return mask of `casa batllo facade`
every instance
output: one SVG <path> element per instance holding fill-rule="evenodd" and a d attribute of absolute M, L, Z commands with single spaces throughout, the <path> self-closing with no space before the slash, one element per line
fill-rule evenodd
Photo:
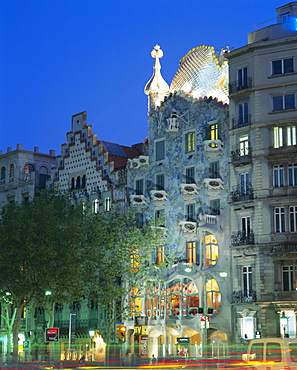
<path fill-rule="evenodd" d="M 135 343 L 140 344 L 147 340 L 149 357 L 174 357 L 184 353 L 192 357 L 198 357 L 207 350 L 210 356 L 223 356 L 227 354 L 227 345 L 232 339 L 229 283 L 221 276 L 229 275 L 229 231 L 228 216 L 229 212 L 228 197 L 228 107 L 227 103 L 228 69 L 223 56 L 216 56 L 212 47 L 201 46 L 190 51 L 182 61 L 170 88 L 161 76 L 159 59 L 163 54 L 158 44 L 151 53 L 155 60 L 153 76 L 146 86 L 145 91 L 149 99 L 149 146 L 148 157 L 140 157 L 129 160 L 128 183 L 130 205 L 137 212 L 137 219 L 140 223 L 152 218 L 156 220 L 156 224 L 163 232 L 163 240 L 157 248 L 154 258 L 157 265 L 169 256 L 173 257 L 173 264 L 165 273 L 165 282 L 157 282 L 140 297 L 134 290 L 130 295 L 131 315 L 126 324 L 128 329 L 127 349 L 132 352 Z M 147 336 L 140 336 L 135 333 L 134 327 L 147 326 Z M 203 75 L 202 70 L 207 67 L 211 71 L 209 75 Z M 216 89 L 218 81 L 222 81 L 220 87 Z M 201 90 L 203 82 L 205 87 Z"/>

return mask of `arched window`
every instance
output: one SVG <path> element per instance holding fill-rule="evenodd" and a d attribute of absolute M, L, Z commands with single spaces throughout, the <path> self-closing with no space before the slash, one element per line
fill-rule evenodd
<path fill-rule="evenodd" d="M 81 179 L 79 175 L 76 180 L 76 189 L 79 189 L 81 185 Z"/>
<path fill-rule="evenodd" d="M 182 306 L 183 316 L 187 316 L 189 315 L 193 316 L 198 314 L 199 302 L 199 296 L 197 287 L 195 283 L 191 279 L 187 278 L 184 279 L 183 288 L 183 301 L 182 299 L 183 308 Z"/>
<path fill-rule="evenodd" d="M 146 291 L 146 316 L 147 316 L 152 319 L 163 318 L 164 318 L 165 314 L 165 287 L 164 283 L 150 282 L 148 287 Z"/>
<path fill-rule="evenodd" d="M 81 188 L 82 187 L 83 189 L 86 185 L 86 175 L 83 175 L 82 180 Z"/>
<path fill-rule="evenodd" d="M 27 174 L 28 174 L 34 171 L 34 166 L 31 164 L 26 164 L 24 169 L 24 173 Z"/>
<path fill-rule="evenodd" d="M 206 300 L 207 308 L 213 308 L 215 314 L 216 313 L 217 313 L 219 308 L 221 307 L 221 294 L 218 283 L 217 282 L 214 278 L 210 277 L 209 277 L 205 279 L 206 296 Z"/>
<path fill-rule="evenodd" d="M 71 178 L 71 190 L 74 190 L 75 184 L 75 179 L 73 178 Z"/>
<path fill-rule="evenodd" d="M 14 164 L 11 164 L 9 168 L 9 176 L 10 178 L 14 178 L 14 172 L 15 168 Z"/>
<path fill-rule="evenodd" d="M 134 317 L 135 316 L 139 316 L 142 312 L 142 300 L 140 292 L 138 288 L 136 287 L 130 287 L 130 296 L 129 300 L 130 310 L 130 316 Z"/>
<path fill-rule="evenodd" d="M 3 166 L 1 169 L 1 180 L 5 180 L 6 176 L 6 168 Z"/>
<path fill-rule="evenodd" d="M 169 283 L 167 290 L 167 315 L 176 317 L 180 317 L 181 303 L 182 294 L 181 285 L 181 281 L 179 280 L 173 280 L 173 281 Z"/>
<path fill-rule="evenodd" d="M 217 264 L 219 256 L 219 249 L 217 241 L 214 235 L 207 233 L 209 234 L 204 235 L 202 239 L 202 242 L 205 249 L 205 262 L 206 266 L 212 266 Z"/>
<path fill-rule="evenodd" d="M 48 175 L 48 171 L 47 167 L 43 166 L 41 166 L 39 172 L 41 174 Z"/>

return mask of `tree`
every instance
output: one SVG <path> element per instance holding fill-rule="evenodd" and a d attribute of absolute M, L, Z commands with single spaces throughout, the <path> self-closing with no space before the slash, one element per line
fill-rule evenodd
<path fill-rule="evenodd" d="M 156 247 L 160 244 L 160 237 L 161 231 L 150 224 L 139 226 L 136 222 L 135 214 L 132 211 L 126 214 L 116 209 L 110 212 L 91 215 L 88 220 L 88 230 L 86 244 L 84 249 L 88 254 L 87 260 L 88 264 L 84 270 L 89 277 L 83 279 L 90 282 L 85 287 L 85 295 L 97 303 L 101 309 L 105 310 L 107 317 L 107 324 L 106 329 L 101 331 L 107 344 L 111 343 L 115 325 L 115 320 L 120 320 L 126 315 L 133 304 L 129 299 L 130 290 L 136 289 L 139 293 L 147 283 L 149 279 L 161 279 L 163 268 L 166 263 L 156 265 L 155 260 Z"/>
<path fill-rule="evenodd" d="M 86 236 L 85 229 L 85 217 L 81 207 L 74 208 L 68 198 L 61 193 L 54 190 L 45 190 L 36 195 L 30 203 L 10 204 L 2 208 L 0 227 L 0 251 L 1 255 L 0 266 L 0 289 L 3 298 L 8 294 L 11 300 L 11 306 L 15 311 L 11 321 L 13 337 L 13 360 L 17 362 L 18 350 L 18 336 L 22 314 L 24 307 L 32 303 L 47 306 L 45 291 L 52 291 L 51 302 L 62 302 L 73 300 L 84 283 L 80 272 L 85 256 L 83 249 Z"/>

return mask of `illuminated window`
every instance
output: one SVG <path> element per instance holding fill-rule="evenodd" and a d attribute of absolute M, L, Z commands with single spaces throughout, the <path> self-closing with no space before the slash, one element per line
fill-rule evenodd
<path fill-rule="evenodd" d="M 205 253 L 205 264 L 208 266 L 216 265 L 218 261 L 219 251 L 218 244 L 216 239 L 213 234 L 208 234 L 203 236 L 202 241 L 204 247 Z"/>
<path fill-rule="evenodd" d="M 246 195 L 250 193 L 251 187 L 249 180 L 249 173 L 244 173 L 240 175 L 240 179 L 241 195 Z"/>
<path fill-rule="evenodd" d="M 295 164 L 289 164 L 288 167 L 288 180 L 289 186 L 297 186 L 297 163 L 293 163 Z"/>
<path fill-rule="evenodd" d="M 218 124 L 213 124 L 209 126 L 210 134 L 210 140 L 218 140 L 219 138 L 219 129 Z"/>
<path fill-rule="evenodd" d="M 283 146 L 283 131 L 282 127 L 274 127 L 273 131 L 274 135 L 274 148 L 279 148 Z"/>
<path fill-rule="evenodd" d="M 109 212 L 111 209 L 111 199 L 112 198 L 108 197 L 106 199 L 105 197 L 104 204 L 104 208 L 106 212 Z"/>
<path fill-rule="evenodd" d="M 182 307 L 182 314 L 183 316 L 187 316 L 189 315 L 194 316 L 198 314 L 199 302 L 199 297 L 198 290 L 196 285 L 191 279 L 187 278 L 185 278 L 183 282 L 183 286 Z"/>
<path fill-rule="evenodd" d="M 27 174 L 32 173 L 34 170 L 34 166 L 31 164 L 26 164 L 24 169 L 24 173 Z"/>
<path fill-rule="evenodd" d="M 132 247 L 130 253 L 130 271 L 135 273 L 139 271 L 140 263 L 140 257 L 138 249 L 136 247 Z"/>
<path fill-rule="evenodd" d="M 221 293 L 218 284 L 216 280 L 212 278 L 207 278 L 205 282 L 206 292 L 206 300 L 207 308 L 213 308 L 215 313 L 221 306 Z"/>
<path fill-rule="evenodd" d="M 165 316 L 165 285 L 162 283 L 156 283 L 150 282 L 148 287 L 146 291 L 146 315 L 150 318 L 154 319 L 159 318 L 157 317 L 164 318 Z"/>
<path fill-rule="evenodd" d="M 293 62 L 293 58 L 285 58 L 283 59 L 275 60 L 271 62 L 272 68 L 272 75 L 274 75 L 290 73 L 294 72 Z"/>
<path fill-rule="evenodd" d="M 281 233 L 285 232 L 285 208 L 283 207 L 276 207 L 274 210 L 275 231 L 277 233 Z"/>
<path fill-rule="evenodd" d="M 95 214 L 99 212 L 99 200 L 97 199 L 96 198 L 93 202 L 93 213 L 95 213 Z"/>
<path fill-rule="evenodd" d="M 165 158 L 165 141 L 163 140 L 155 143 L 155 157 L 156 161 L 164 160 Z"/>
<path fill-rule="evenodd" d="M 288 126 L 287 129 L 287 145 L 289 146 L 296 145 L 297 142 L 296 137 L 296 126 Z"/>
<path fill-rule="evenodd" d="M 284 166 L 282 165 L 275 165 L 273 168 L 273 174 L 274 186 L 275 188 L 279 187 L 283 187 L 284 185 Z"/>
<path fill-rule="evenodd" d="M 290 93 L 292 94 L 288 94 L 273 96 L 272 99 L 272 110 L 274 111 L 278 111 L 291 109 L 295 109 L 295 94 L 293 93 L 294 94 Z"/>
<path fill-rule="evenodd" d="M 190 132 L 185 135 L 185 152 L 187 153 L 191 152 L 195 150 L 195 134 L 194 132 Z"/>
<path fill-rule="evenodd" d="M 140 292 L 138 288 L 136 287 L 131 287 L 130 290 L 130 295 L 129 299 L 130 307 L 130 316 L 140 316 L 142 312 L 142 300 Z"/>
<path fill-rule="evenodd" d="M 195 241 L 189 241 L 191 242 L 187 242 L 187 262 L 190 263 L 199 263 L 199 253 L 198 256 L 198 260 L 197 257 L 197 251 L 198 253 L 197 246 L 197 242 Z"/>
<path fill-rule="evenodd" d="M 181 281 L 179 280 L 173 280 L 173 281 L 169 283 L 167 290 L 167 315 L 176 317 L 180 317 L 181 303 L 182 294 Z"/>
<path fill-rule="evenodd" d="M 248 139 L 249 139 L 247 134 L 245 135 L 240 136 L 239 141 L 239 151 L 240 156 L 247 156 L 249 153 L 249 143 Z"/>
<path fill-rule="evenodd" d="M 165 260 L 165 246 L 163 245 L 159 246 L 157 246 L 156 249 L 156 265 L 158 265 L 164 262 Z"/>

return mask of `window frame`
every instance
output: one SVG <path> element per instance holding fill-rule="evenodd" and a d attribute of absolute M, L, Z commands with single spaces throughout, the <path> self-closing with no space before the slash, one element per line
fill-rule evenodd
<path fill-rule="evenodd" d="M 166 146 L 166 144 L 165 139 L 161 139 L 156 141 L 155 142 L 155 161 L 158 162 L 164 160 L 165 160 Z"/>
<path fill-rule="evenodd" d="M 195 151 L 195 133 L 196 132 L 193 131 L 185 133 L 185 153 L 191 153 Z"/>
<path fill-rule="evenodd" d="M 296 187 L 297 185 L 297 163 L 289 163 L 288 166 L 288 186 L 291 187 Z"/>
<path fill-rule="evenodd" d="M 289 92 L 291 93 L 278 94 L 272 95 L 272 112 L 279 112 L 296 109 L 296 93 L 294 92 Z M 293 106 L 287 106 L 289 103 L 285 97 L 290 98 L 288 97 L 293 96 Z"/>
<path fill-rule="evenodd" d="M 281 188 L 285 186 L 285 179 L 284 175 L 285 173 L 284 166 L 283 164 L 273 165 L 273 187 L 276 188 Z"/>
<path fill-rule="evenodd" d="M 287 74 L 294 73 L 294 57 L 285 57 L 287 58 L 282 58 L 271 60 L 271 76 L 278 76 Z M 284 70 L 286 69 L 285 65 L 285 61 L 289 61 L 287 60 L 292 60 L 292 70 L 287 72 Z M 280 71 L 282 71 L 278 73 L 274 73 L 274 66 L 273 68 L 275 62 L 280 62 Z"/>
<path fill-rule="evenodd" d="M 156 190 L 160 191 L 165 190 L 165 174 L 163 173 L 157 173 L 155 176 L 155 186 Z M 162 181 L 159 180 L 163 179 L 162 180 Z"/>
<path fill-rule="evenodd" d="M 285 208 L 286 207 L 275 207 L 274 210 L 274 227 L 275 233 L 282 233 L 286 232 Z"/>

